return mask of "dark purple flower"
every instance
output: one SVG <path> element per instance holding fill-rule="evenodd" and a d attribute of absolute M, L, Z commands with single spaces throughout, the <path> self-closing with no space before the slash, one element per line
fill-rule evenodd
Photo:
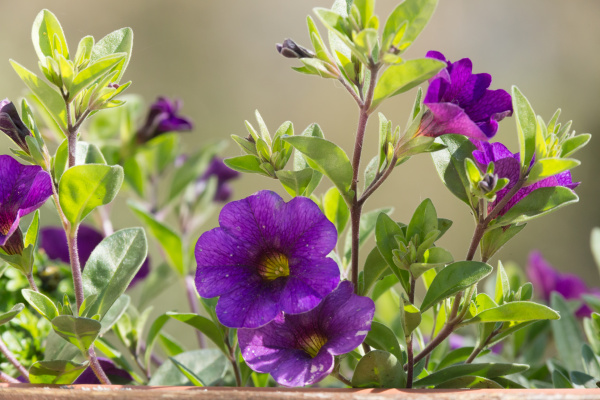
<path fill-rule="evenodd" d="M 240 173 L 226 166 L 221 158 L 215 157 L 211 162 L 206 171 L 198 181 L 196 187 L 196 191 L 198 195 L 205 189 L 206 182 L 212 177 L 217 177 L 217 188 L 215 193 L 214 200 L 220 202 L 224 202 L 228 201 L 232 194 L 232 190 L 228 182 L 229 181 L 238 178 Z"/>
<path fill-rule="evenodd" d="M 22 121 L 14 104 L 9 99 L 0 100 L 0 130 L 6 134 L 11 139 L 24 151 L 29 155 L 29 149 L 25 138 L 32 135 L 30 131 Z"/>
<path fill-rule="evenodd" d="M 354 294 L 352 284 L 348 281 L 344 281 L 339 284 L 338 288 L 325 297 L 317 307 L 305 313 L 293 315 L 281 313 L 269 324 L 257 329 L 238 329 L 238 339 L 243 358 L 250 368 L 260 373 L 270 373 L 277 382 L 284 386 L 303 386 L 317 383 L 333 371 L 334 363 L 334 356 L 345 354 L 353 350 L 362 343 L 370 330 L 376 306 L 371 299 Z"/>
<path fill-rule="evenodd" d="M 70 263 L 69 251 L 65 232 L 62 228 L 54 227 L 44 227 L 40 229 L 40 237 L 39 248 L 44 250 L 50 260 L 57 260 L 67 264 Z M 79 228 L 77 238 L 77 246 L 80 263 L 83 268 L 87 262 L 92 252 L 103 239 L 103 235 L 95 229 L 82 224 Z M 146 259 L 133 279 L 129 287 L 133 286 L 144 279 L 150 273 L 150 265 L 149 258 Z"/>
<path fill-rule="evenodd" d="M 540 252 L 536 251 L 530 253 L 527 268 L 527 275 L 539 297 L 549 303 L 552 291 L 560 294 L 567 300 L 580 300 L 582 295 L 587 294 L 592 294 L 598 296 L 600 292 L 598 288 L 589 289 L 583 279 L 573 274 L 561 273 L 551 266 L 542 256 Z M 585 317 L 590 315 L 592 311 L 587 305 L 583 304 L 576 312 L 577 317 Z"/>
<path fill-rule="evenodd" d="M 182 132 L 192 130 L 193 127 L 191 119 L 178 115 L 183 103 L 179 100 L 171 100 L 165 97 L 159 97 L 151 106 L 144 126 L 138 130 L 137 135 L 138 143 L 144 143 L 164 133 L 171 132 Z"/>
<path fill-rule="evenodd" d="M 426 56 L 445 62 L 447 66 L 431 79 L 424 101 L 429 110 L 424 113 L 417 135 L 436 137 L 445 134 L 459 134 L 480 140 L 487 140 L 495 135 L 498 129 L 498 122 L 508 116 L 512 115 L 512 103 L 510 94 L 501 89 L 495 90 L 489 90 L 492 78 L 488 73 L 472 74 L 472 63 L 470 59 L 465 58 L 453 63 L 447 60 L 442 53 L 435 51 L 429 51 Z"/>
<path fill-rule="evenodd" d="M 482 142 L 474 140 L 473 142 L 478 149 L 473 152 L 473 157 L 483 171 L 490 162 L 494 162 L 495 168 L 494 172 L 498 175 L 498 178 L 508 178 L 509 182 L 507 186 L 498 192 L 495 201 L 488 203 L 488 211 L 492 210 L 512 188 L 517 182 L 519 178 L 520 168 L 520 158 L 519 153 L 512 154 L 503 144 L 498 142 L 492 143 Z M 498 215 L 500 216 L 504 214 L 514 205 L 536 189 L 546 187 L 563 186 L 573 190 L 580 184 L 572 182 L 570 171 L 565 172 L 546 178 L 531 185 L 521 188 L 516 193 Z"/>
<path fill-rule="evenodd" d="M 337 239 L 336 227 L 327 219 L 316 204 L 308 198 L 296 197 L 286 204 L 277 193 L 270 191 L 261 191 L 242 200 L 231 202 L 224 206 L 219 217 L 220 226 L 202 234 L 197 243 L 195 253 L 197 264 L 195 283 L 199 294 L 206 298 L 221 296 L 215 309 L 220 321 L 226 326 L 234 328 L 257 328 L 270 322 L 282 311 L 288 314 L 297 314 L 311 310 L 338 285 L 340 277 L 339 269 L 335 261 L 326 256 L 334 249 Z"/>
<path fill-rule="evenodd" d="M 100 365 L 110 380 L 112 384 L 126 384 L 133 381 L 133 377 L 125 370 L 119 368 L 109 359 L 99 357 L 98 360 Z M 91 368 L 90 366 L 75 380 L 74 384 L 99 384 L 101 383 Z"/>
<path fill-rule="evenodd" d="M 19 227 L 20 218 L 40 208 L 52 194 L 52 184 L 50 175 L 39 166 L 23 165 L 8 155 L 0 155 L 0 246 L 4 246 L 9 238 Z"/>

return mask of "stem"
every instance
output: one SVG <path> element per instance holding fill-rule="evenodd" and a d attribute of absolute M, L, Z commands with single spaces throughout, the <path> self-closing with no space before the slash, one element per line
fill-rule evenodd
<path fill-rule="evenodd" d="M 363 107 L 363 101 L 356 92 L 346 81 L 341 75 L 339 79 L 339 80 L 342 84 L 352 96 L 355 100 L 359 107 Z"/>
<path fill-rule="evenodd" d="M 200 310 L 198 306 L 198 301 L 195 286 L 194 278 L 188 275 L 185 278 L 186 289 L 187 295 L 191 310 L 195 314 L 200 314 Z M 200 348 L 206 348 L 206 343 L 204 335 L 198 330 L 196 330 L 197 339 Z"/>
<path fill-rule="evenodd" d="M 398 158 L 395 154 L 390 163 L 384 172 L 377 175 L 373 181 L 369 186 L 364 192 L 358 201 L 358 203 L 362 206 L 366 201 L 381 185 L 389 176 L 393 170 L 397 161 L 398 161 Z"/>
<path fill-rule="evenodd" d="M 226 347 L 229 349 L 229 360 L 232 365 L 234 371 L 236 382 L 236 387 L 242 387 L 242 383 L 241 374 L 238 363 L 237 363 L 235 355 L 235 348 L 231 344 L 229 338 L 229 330 L 227 330 L 224 335 L 225 339 L 224 339 Z"/>
<path fill-rule="evenodd" d="M 111 383 L 108 377 L 107 377 L 98 361 L 97 357 L 94 350 L 93 346 L 91 346 L 88 352 L 89 359 L 90 363 L 90 366 L 95 374 L 102 384 L 110 385 Z"/>
<path fill-rule="evenodd" d="M 330 375 L 346 385 L 350 387 L 353 387 L 351 381 L 342 375 L 339 371 L 340 370 L 334 370 Z"/>
<path fill-rule="evenodd" d="M 490 342 L 492 338 L 496 336 L 499 332 L 499 330 L 495 330 L 486 338 L 485 342 L 476 347 L 465 362 L 467 364 L 471 363 L 479 354 L 483 349 L 485 349 Z"/>
<path fill-rule="evenodd" d="M 2 339 L 0 337 L 0 351 L 15 368 L 19 371 L 20 375 L 24 377 L 29 383 L 29 374 L 26 368 L 18 361 L 14 355 L 8 348 Z"/>
<path fill-rule="evenodd" d="M 0 372 L 0 381 L 2 381 L 8 383 L 14 383 L 18 384 L 23 383 L 18 380 L 1 371 Z"/>
<path fill-rule="evenodd" d="M 369 111 L 373 98 L 375 86 L 379 69 L 379 65 L 371 68 L 371 74 L 368 92 L 365 99 L 360 108 L 359 119 L 356 136 L 352 163 L 353 171 L 353 176 L 350 189 L 353 193 L 353 197 L 349 205 L 351 214 L 352 241 L 351 260 L 352 282 L 354 287 L 355 293 L 358 293 L 359 248 L 359 231 L 362 206 L 358 201 L 358 180 L 362 149 L 366 128 L 369 117 Z"/>
<path fill-rule="evenodd" d="M 81 269 L 79 259 L 77 244 L 77 240 L 78 226 L 75 226 L 74 229 L 70 229 L 67 235 L 67 240 L 71 265 L 77 309 L 78 312 L 84 300 L 83 284 Z"/>
<path fill-rule="evenodd" d="M 39 290 L 34 280 L 31 271 L 30 273 L 26 275 L 28 281 L 32 290 L 36 291 L 34 292 L 39 292 Z"/>
<path fill-rule="evenodd" d="M 431 333 L 429 337 L 429 338 L 433 338 L 436 329 L 438 312 L 437 306 L 435 306 L 434 309 L 433 321 Z M 427 368 L 430 360 L 431 352 L 429 355 L 428 353 L 425 363 L 425 368 Z"/>
<path fill-rule="evenodd" d="M 413 382 L 414 361 L 413 336 L 412 331 L 407 341 L 407 384 L 406 388 L 412 388 Z M 411 272 L 411 274 L 409 298 L 410 304 L 414 304 L 416 281 Z"/>

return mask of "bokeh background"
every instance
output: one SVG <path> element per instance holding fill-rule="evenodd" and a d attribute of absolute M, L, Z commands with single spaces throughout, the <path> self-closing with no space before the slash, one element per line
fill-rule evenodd
<path fill-rule="evenodd" d="M 184 136 L 185 145 L 191 150 L 210 140 L 227 137 L 231 134 L 245 135 L 244 119 L 253 121 L 255 108 L 259 110 L 273 132 L 283 121 L 292 120 L 297 133 L 314 121 L 320 124 L 327 137 L 351 153 L 358 115 L 355 104 L 339 83 L 296 73 L 289 68 L 297 62 L 282 58 L 275 50 L 275 44 L 290 36 L 299 43 L 309 44 L 304 17 L 315 7 L 329 7 L 332 1 L 248 0 L 206 1 L 107 0 L 99 1 L 33 0 L 14 2 L 4 0 L 0 2 L 1 26 L 0 96 L 16 99 L 23 94 L 24 87 L 8 63 L 10 57 L 36 72 L 37 61 L 30 39 L 31 24 L 41 8 L 50 8 L 61 21 L 72 50 L 83 35 L 92 34 L 97 40 L 116 28 L 132 26 L 135 36 L 133 54 L 125 79 L 134 81 L 128 92 L 141 94 L 149 103 L 159 95 L 176 96 L 184 101 L 184 114 L 195 120 L 196 130 Z M 493 77 L 492 88 L 509 89 L 514 83 L 525 93 L 538 113 L 548 120 L 557 107 L 562 107 L 562 121 L 573 119 L 575 131 L 595 133 L 600 130 L 599 94 L 600 89 L 600 26 L 600 2 L 593 0 L 570 2 L 558 0 L 507 0 L 501 1 L 441 0 L 432 20 L 419 39 L 404 55 L 408 58 L 422 57 L 430 49 L 441 50 L 451 61 L 467 56 L 473 60 L 474 72 L 490 72 Z M 582 275 L 591 285 L 600 286 L 600 278 L 590 253 L 589 238 L 591 227 L 600 226 L 599 194 L 600 139 L 593 137 L 589 146 L 578 154 L 583 164 L 574 170 L 574 180 L 583 182 L 577 190 L 581 201 L 532 223 L 499 254 L 502 258 L 524 265 L 530 250 L 538 248 L 557 269 Z M 440 243 L 452 251 L 458 259 L 466 253 L 474 224 L 466 207 L 449 193 L 441 183 L 428 155 L 420 155 L 398 169 L 367 204 L 366 210 L 393 205 L 395 220 L 407 221 L 415 208 L 424 198 L 432 198 L 440 216 L 454 220 L 454 225 Z M 393 123 L 404 127 L 415 91 L 388 100 L 380 109 Z M 261 188 L 269 188 L 285 194 L 277 182 L 253 174 L 235 182 L 235 198 L 242 198 Z M 514 118 L 504 120 L 496 138 L 516 151 L 517 143 Z M 366 163 L 375 154 L 377 145 L 377 116 L 370 121 L 364 151 Z M 160 309 L 188 308 L 172 299 L 181 297 L 168 292 L 157 299 Z M 139 224 L 126 208 L 115 219 L 116 228 Z M 378 0 L 376 10 L 383 22 L 398 1 Z M 225 155 L 232 156 L 240 153 L 232 141 Z M 1 149 L 7 149 L 8 140 L 1 138 Z M 328 186 L 324 178 L 321 191 Z"/>

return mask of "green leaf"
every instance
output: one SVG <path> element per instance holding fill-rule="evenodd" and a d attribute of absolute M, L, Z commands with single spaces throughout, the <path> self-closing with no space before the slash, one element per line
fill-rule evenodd
<path fill-rule="evenodd" d="M 183 366 L 207 386 L 215 386 L 221 384 L 229 365 L 229 361 L 219 350 L 213 349 L 202 349 L 183 353 L 171 358 Z M 176 386 L 191 385 L 192 383 L 186 376 L 182 374 L 180 369 L 169 359 L 164 362 L 153 374 L 148 386 Z"/>
<path fill-rule="evenodd" d="M 42 361 L 36 362 L 29 368 L 30 382 L 33 384 L 47 384 L 68 385 L 74 382 L 88 366 L 87 362 L 81 364 L 75 362 L 64 360 L 54 360 L 50 361 Z"/>
<path fill-rule="evenodd" d="M 10 310 L 6 312 L 0 314 L 0 325 L 2 325 L 10 321 L 20 313 L 24 308 L 25 307 L 23 303 L 18 303 Z"/>
<path fill-rule="evenodd" d="M 392 273 L 387 263 L 381 255 L 379 250 L 376 246 L 367 256 L 363 270 L 364 282 L 362 293 L 363 296 L 368 296 L 371 290 L 378 281 L 386 276 L 390 275 Z"/>
<path fill-rule="evenodd" d="M 375 230 L 376 224 L 378 217 L 381 213 L 390 214 L 393 212 L 393 208 L 382 208 L 380 209 L 376 209 L 362 214 L 359 225 L 359 249 L 368 240 Z M 352 248 L 351 231 L 349 230 L 346 236 L 344 248 L 344 261 L 350 260 Z"/>
<path fill-rule="evenodd" d="M 494 300 L 496 304 L 501 304 L 508 300 L 511 293 L 511 290 L 509 280 L 501 261 L 499 261 L 497 271 L 496 277 L 495 292 Z"/>
<path fill-rule="evenodd" d="M 58 309 L 52 300 L 43 294 L 29 289 L 23 289 L 21 293 L 27 302 L 43 316 L 50 321 L 59 315 Z"/>
<path fill-rule="evenodd" d="M 126 311 L 132 301 L 128 295 L 123 294 L 118 298 L 100 320 L 102 327 L 99 335 L 103 335 L 111 329 L 113 325 L 117 322 Z"/>
<path fill-rule="evenodd" d="M 44 62 L 47 57 L 54 57 L 54 50 L 58 50 L 58 53 L 62 55 L 65 59 L 69 59 L 69 52 L 63 30 L 58 20 L 54 14 L 45 8 L 35 18 L 32 29 L 32 39 L 35 51 L 40 61 Z M 54 39 L 56 35 L 60 48 L 55 47 Z"/>
<path fill-rule="evenodd" d="M 323 174 L 317 171 L 312 170 L 312 177 L 310 183 L 308 184 L 304 196 L 310 196 L 319 184 L 323 176 Z M 300 171 L 306 168 L 310 168 L 304 156 L 300 151 L 296 151 L 294 155 L 293 166 L 293 171 Z M 324 138 L 324 135 L 319 125 L 313 123 L 304 130 L 300 136 L 309 137 L 313 137 Z"/>
<path fill-rule="evenodd" d="M 581 164 L 581 162 L 575 159 L 563 158 L 544 158 L 536 161 L 529 173 L 526 183 L 526 187 L 547 178 L 569 170 Z"/>
<path fill-rule="evenodd" d="M 183 243 L 179 235 L 177 234 L 170 228 L 158 220 L 144 209 L 141 205 L 129 200 L 128 205 L 137 217 L 147 225 L 152 235 L 157 239 L 165 253 L 167 261 L 172 268 L 179 274 L 182 276 L 185 274 L 185 268 L 183 256 Z"/>
<path fill-rule="evenodd" d="M 93 144 L 81 141 L 78 141 L 76 148 L 76 165 L 91 164 L 107 164 L 103 154 L 97 146 Z M 55 180 L 60 181 L 61 177 L 68 167 L 68 140 L 65 138 L 57 149 L 53 162 L 53 171 Z"/>
<path fill-rule="evenodd" d="M 141 296 L 139 300 L 139 306 L 142 307 L 146 305 L 151 301 L 152 301 L 161 293 L 170 287 L 177 279 L 177 277 L 170 266 L 167 263 L 163 262 L 157 268 L 153 268 L 149 275 L 144 279 Z"/>
<path fill-rule="evenodd" d="M 591 138 L 591 134 L 581 134 L 568 139 L 563 142 L 561 146 L 561 152 L 560 157 L 563 158 L 570 156 L 583 147 L 588 143 Z"/>
<path fill-rule="evenodd" d="M 464 376 L 449 380 L 440 384 L 435 386 L 435 389 L 466 389 L 464 388 L 473 389 L 503 389 L 503 387 L 495 381 L 481 377 L 475 376 Z"/>
<path fill-rule="evenodd" d="M 504 304 L 497 307 L 485 310 L 479 313 L 474 317 L 465 321 L 460 325 L 465 325 L 473 323 L 504 322 L 524 322 L 542 320 L 558 320 L 560 317 L 558 313 L 547 306 L 527 301 L 516 301 Z"/>
<path fill-rule="evenodd" d="M 523 223 L 556 210 L 568 204 L 576 202 L 579 200 L 578 196 L 571 190 L 565 187 L 559 186 L 554 187 L 545 187 L 536 189 L 518 202 L 513 206 L 503 215 L 496 220 L 494 227 L 499 227 L 517 223 Z"/>
<path fill-rule="evenodd" d="M 156 341 L 159 337 L 160 332 L 164 325 L 169 321 L 170 317 L 165 314 L 163 314 L 156 318 L 150 327 L 146 339 L 146 349 L 144 355 L 144 361 L 145 365 L 149 365 L 151 358 L 152 352 Z"/>
<path fill-rule="evenodd" d="M 184 365 L 176 360 L 172 357 L 169 357 L 169 359 L 181 372 L 194 386 L 198 387 L 202 387 L 206 386 L 204 384 L 199 377 L 198 377 L 189 369 Z"/>
<path fill-rule="evenodd" d="M 56 317 L 51 321 L 54 331 L 60 336 L 74 345 L 85 355 L 100 333 L 101 327 L 101 323 L 93 319 L 81 317 L 75 317 L 68 315 L 62 315 Z"/>
<path fill-rule="evenodd" d="M 596 377 L 600 377 L 600 362 L 598 358 L 591 347 L 587 343 L 582 346 L 582 353 L 584 364 L 584 369 L 586 373 L 592 376 Z"/>
<path fill-rule="evenodd" d="M 551 325 L 555 343 L 560 359 L 569 370 L 583 370 L 583 366 L 581 358 L 581 350 L 583 343 L 581 334 L 581 330 L 572 310 L 562 296 L 556 292 L 551 293 L 550 306 L 559 313 L 561 318 L 551 322 Z"/>
<path fill-rule="evenodd" d="M 172 336 L 164 332 L 159 335 L 159 342 L 163 351 L 167 356 L 172 357 L 176 355 L 180 354 L 186 351 L 183 345 L 177 340 Z"/>
<path fill-rule="evenodd" d="M 391 66 L 383 72 L 375 88 L 373 100 L 371 104 L 370 111 L 374 111 L 382 101 L 388 98 L 405 92 L 419 85 L 428 79 L 432 77 L 442 69 L 446 67 L 446 63 L 430 58 L 424 58 L 420 59 L 410 60 L 400 64 Z"/>
<path fill-rule="evenodd" d="M 491 266 L 485 263 L 472 261 L 460 261 L 449 265 L 444 268 L 436 275 L 429 288 L 426 294 L 420 309 L 422 313 L 439 302 L 473 285 L 491 273 L 493 269 Z"/>
<path fill-rule="evenodd" d="M 590 240 L 592 254 L 594 258 L 594 260 L 600 272 L 600 228 L 596 227 L 592 229 Z"/>
<path fill-rule="evenodd" d="M 226 355 L 228 354 L 228 350 L 225 344 L 224 338 L 222 330 L 209 319 L 202 316 L 190 313 L 183 313 L 167 312 L 166 315 L 172 318 L 185 323 L 200 331 L 207 337 Z"/>
<path fill-rule="evenodd" d="M 275 174 L 286 191 L 293 197 L 305 195 L 306 192 L 312 180 L 314 170 L 308 167 L 299 171 L 288 171 L 284 170 L 276 171 Z"/>
<path fill-rule="evenodd" d="M 452 194 L 471 207 L 470 200 L 468 194 L 469 183 L 465 169 L 465 158 L 472 158 L 472 152 L 477 149 L 469 139 L 461 135 L 444 135 L 436 139 L 447 147 L 444 149 L 431 153 L 436 169 L 445 186 L 449 189 Z"/>
<path fill-rule="evenodd" d="M 98 295 L 97 299 L 86 311 L 85 315 L 89 317 L 99 313 L 101 320 L 113 304 L 126 290 L 146 258 L 148 251 L 147 239 L 143 229 L 139 228 L 129 228 L 120 230 L 105 238 L 98 244 L 89 257 L 82 275 L 83 287 L 85 296 Z"/>
<path fill-rule="evenodd" d="M 58 190 L 59 194 L 59 202 L 67 220 L 73 225 L 77 225 L 92 211 L 97 207 L 110 203 L 117 195 L 123 181 L 123 169 L 119 166 L 110 166 L 98 164 L 89 164 L 85 165 L 78 165 L 68 169 L 63 175 L 60 181 Z"/>
<path fill-rule="evenodd" d="M 131 56 L 133 41 L 133 32 L 131 28 L 121 28 L 105 36 L 93 46 L 90 61 L 90 63 L 95 63 L 100 59 L 109 55 L 121 53 L 125 53 L 126 55 L 123 60 L 113 67 L 111 71 L 119 71 L 118 75 L 113 80 L 113 82 L 119 82 L 120 79 L 128 65 Z"/>
<path fill-rule="evenodd" d="M 506 244 L 511 239 L 519 233 L 527 224 L 518 225 L 514 224 L 502 229 L 498 229 L 488 230 L 483 236 L 481 243 L 481 253 L 488 260 Z"/>
<path fill-rule="evenodd" d="M 436 211 L 431 199 L 425 199 L 420 204 L 415 211 L 408 225 L 406 232 L 406 237 L 407 241 L 411 240 L 417 234 L 422 242 L 428 233 L 438 228 L 438 220 Z"/>
<path fill-rule="evenodd" d="M 239 172 L 246 173 L 257 173 L 268 177 L 272 177 L 262 169 L 261 166 L 262 163 L 258 157 L 253 155 L 243 155 L 245 156 L 240 156 L 228 158 L 223 160 L 225 164 L 230 168 Z"/>
<path fill-rule="evenodd" d="M 352 167 L 348 158 L 344 151 L 339 147 L 333 143 L 322 138 L 311 136 L 297 136 L 293 137 L 287 137 L 282 139 L 291 145 L 305 156 L 306 161 L 310 167 L 327 176 L 336 186 L 347 201 L 353 196 L 349 193 L 353 172 Z"/>
<path fill-rule="evenodd" d="M 402 285 L 408 293 L 409 275 L 408 271 L 399 269 L 394 260 L 393 250 L 398 248 L 396 237 L 404 238 L 404 233 L 397 223 L 392 220 L 389 216 L 384 213 L 380 213 L 376 222 L 375 235 L 376 244 L 381 256 L 394 274 L 402 284 Z M 365 277 L 365 287 L 367 287 L 366 282 L 366 274 Z"/>
<path fill-rule="evenodd" d="M 467 360 L 471 354 L 475 347 L 462 347 L 457 349 L 450 351 L 440 362 L 437 366 L 438 370 L 448 367 L 452 365 L 461 363 Z M 478 355 L 481 356 L 487 354 L 491 351 L 489 350 L 484 350 Z"/>
<path fill-rule="evenodd" d="M 405 362 L 403 352 L 396 336 L 392 330 L 384 324 L 374 321 L 371 323 L 371 329 L 366 337 L 365 342 L 373 348 L 388 352 L 394 355 L 398 360 L 402 360 L 402 364 Z"/>
<path fill-rule="evenodd" d="M 406 0 L 399 5 L 390 15 L 387 20 L 384 28 L 382 50 L 387 51 L 392 44 L 399 49 L 404 50 L 411 45 L 425 27 L 432 15 L 437 5 L 437 0 Z M 401 37 L 396 36 L 406 22 L 408 26 Z"/>
<path fill-rule="evenodd" d="M 69 101 L 73 100 L 80 92 L 88 87 L 98 80 L 105 76 L 112 71 L 114 66 L 124 61 L 127 56 L 127 53 L 119 53 L 115 54 L 111 54 L 99 59 L 77 73 L 69 90 Z"/>
<path fill-rule="evenodd" d="M 538 124 L 535 113 L 528 100 L 515 85 L 512 88 L 512 98 L 514 114 L 517 127 L 520 150 L 521 157 L 520 159 L 522 169 L 529 168 L 530 163 L 535 153 L 536 145 L 536 132 L 538 128 Z"/>
<path fill-rule="evenodd" d="M 385 351 L 377 350 L 373 350 L 360 359 L 354 371 L 352 382 L 352 387 L 379 388 L 404 388 L 406 385 L 406 374 L 400 361 L 392 354 Z"/>
<path fill-rule="evenodd" d="M 414 382 L 413 387 L 420 387 L 435 386 L 453 379 L 464 376 L 480 376 L 488 379 L 492 379 L 496 377 L 522 372 L 527 370 L 529 366 L 522 364 L 488 363 L 482 363 L 478 364 L 464 364 L 448 367 L 435 372 L 428 376 Z"/>
<path fill-rule="evenodd" d="M 554 388 L 565 389 L 573 389 L 574 387 L 570 380 L 563 374 L 557 369 L 555 369 L 552 373 L 552 383 L 553 381 Z"/>
<path fill-rule="evenodd" d="M 16 72 L 23 81 L 61 129 L 63 133 L 68 131 L 67 127 L 66 108 L 64 100 L 59 93 L 50 86 L 44 81 L 40 79 L 34 74 L 22 66 L 14 60 L 10 60 L 10 62 Z"/>
<path fill-rule="evenodd" d="M 335 225 L 339 237 L 344 230 L 350 218 L 350 212 L 348 207 L 338 189 L 332 186 L 325 194 L 323 200 L 323 209 L 325 216 Z"/>

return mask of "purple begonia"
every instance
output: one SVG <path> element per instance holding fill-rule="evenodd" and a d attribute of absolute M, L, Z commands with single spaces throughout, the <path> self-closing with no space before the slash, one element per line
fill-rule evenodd
<path fill-rule="evenodd" d="M 110 380 L 112 384 L 126 384 L 133 381 L 133 377 L 125 370 L 119 368 L 109 359 L 99 357 L 98 360 L 103 370 Z M 74 384 L 101 384 L 101 383 L 91 368 L 90 366 L 75 380 Z"/>
<path fill-rule="evenodd" d="M 573 274 L 561 273 L 550 265 L 542 256 L 540 252 L 536 251 L 530 253 L 527 268 L 527 274 L 534 287 L 534 292 L 545 301 L 549 303 L 552 291 L 560 294 L 567 300 L 580 300 L 584 294 L 590 294 L 600 297 L 600 288 L 588 288 L 584 280 Z M 576 312 L 577 317 L 589 317 L 592 311 L 585 303 Z"/>
<path fill-rule="evenodd" d="M 165 97 L 159 97 L 151 106 L 148 113 L 144 126 L 137 131 L 137 139 L 139 143 L 144 143 L 164 133 L 171 132 L 182 132 L 192 130 L 193 126 L 189 118 L 179 115 L 179 112 L 182 106 L 182 102 L 179 99 L 171 100 Z"/>
<path fill-rule="evenodd" d="M 345 354 L 353 350 L 362 343 L 370 330 L 375 310 L 374 302 L 369 298 L 354 294 L 352 284 L 348 281 L 344 281 L 339 284 L 338 288 L 325 297 L 319 305 L 306 313 L 294 315 L 281 313 L 269 324 L 257 329 L 238 329 L 238 339 L 243 358 L 250 368 L 260 373 L 270 373 L 277 382 L 284 386 L 303 386 L 317 383 L 333 371 L 334 363 L 334 356 Z"/>
<path fill-rule="evenodd" d="M 65 232 L 62 228 L 56 227 L 44 227 L 40 229 L 40 237 L 39 248 L 44 250 L 50 260 L 57 260 L 67 264 L 70 263 L 68 244 Z M 95 248 L 104 238 L 102 234 L 95 229 L 82 224 L 79 228 L 77 238 L 77 246 L 80 263 L 83 268 L 87 262 L 92 252 Z M 144 279 L 150 273 L 150 263 L 148 257 L 144 262 L 130 284 L 130 288 Z"/>
<path fill-rule="evenodd" d="M 211 162 L 205 172 L 196 184 L 196 190 L 199 195 L 205 188 L 206 183 L 211 177 L 215 177 L 217 180 L 217 188 L 214 196 L 214 200 L 220 202 L 224 202 L 228 201 L 232 194 L 231 186 L 227 183 L 231 180 L 236 179 L 241 175 L 236 171 L 226 166 L 221 158 L 215 157 Z"/>
<path fill-rule="evenodd" d="M 453 63 L 447 60 L 442 53 L 435 51 L 429 51 L 426 56 L 445 62 L 447 66 L 431 79 L 424 101 L 428 109 L 424 114 L 417 135 L 435 137 L 445 134 L 461 134 L 479 140 L 487 140 L 495 135 L 498 129 L 498 122 L 508 116 L 512 115 L 512 103 L 510 94 L 501 89 L 495 90 L 489 90 L 492 78 L 488 73 L 472 74 L 472 61 L 466 57 Z"/>
<path fill-rule="evenodd" d="M 287 203 L 275 192 L 265 190 L 238 201 L 231 202 L 224 206 L 219 217 L 220 226 L 202 234 L 197 243 L 195 250 L 197 266 L 195 281 L 198 292 L 204 298 L 220 296 L 216 308 L 217 317 L 226 326 L 234 328 L 257 328 L 270 322 L 282 311 L 288 314 L 297 314 L 311 310 L 339 284 L 340 274 L 336 261 L 326 256 L 334 249 L 337 239 L 337 233 L 335 227 L 312 200 L 302 197 L 296 197 Z"/>
<path fill-rule="evenodd" d="M 52 184 L 50 175 L 39 166 L 23 165 L 8 155 L 0 155 L 0 246 L 6 247 L 5 251 L 10 250 L 13 246 L 5 246 L 11 236 L 15 232 L 19 229 L 19 222 L 22 217 L 40 208 L 52 194 Z"/>
<path fill-rule="evenodd" d="M 32 135 L 30 131 L 22 121 L 14 104 L 9 99 L 0 100 L 0 131 L 4 132 L 8 137 L 24 151 L 29 154 L 29 149 L 25 138 Z"/>
<path fill-rule="evenodd" d="M 520 158 L 519 153 L 513 153 L 505 146 L 501 143 L 497 142 L 493 143 L 482 142 L 474 140 L 473 142 L 478 149 L 473 152 L 473 157 L 483 171 L 490 162 L 494 162 L 495 167 L 494 172 L 501 178 L 508 178 L 509 182 L 507 186 L 498 192 L 495 201 L 488 203 L 488 211 L 490 211 L 498 204 L 517 182 L 519 178 L 520 168 Z M 504 214 L 514 205 L 536 189 L 546 187 L 563 186 L 573 190 L 580 184 L 573 182 L 569 170 L 547 178 L 530 185 L 519 189 L 498 215 L 500 216 Z"/>

